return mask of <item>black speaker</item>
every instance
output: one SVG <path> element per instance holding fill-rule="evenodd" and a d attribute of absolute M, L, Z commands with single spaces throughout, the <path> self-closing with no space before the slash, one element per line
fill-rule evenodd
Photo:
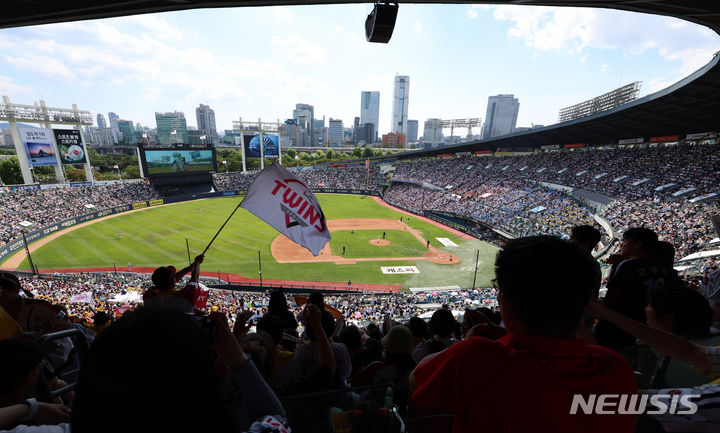
<path fill-rule="evenodd" d="M 399 7 L 397 3 L 376 3 L 373 10 L 367 17 L 365 25 L 367 42 L 388 43 L 393 33 Z"/>

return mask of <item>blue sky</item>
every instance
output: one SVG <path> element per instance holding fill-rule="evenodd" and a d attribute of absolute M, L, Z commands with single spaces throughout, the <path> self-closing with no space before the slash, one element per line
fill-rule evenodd
<path fill-rule="evenodd" d="M 196 126 L 195 109 L 202 102 L 215 109 L 218 130 L 229 129 L 234 119 L 274 121 L 291 117 L 295 102 L 314 105 L 316 117 L 339 118 L 349 127 L 360 110 L 360 91 L 380 91 L 380 133 L 389 129 L 394 74 L 410 75 L 409 118 L 422 122 L 429 117 L 451 118 L 484 117 L 488 96 L 512 92 L 520 101 L 518 126 L 556 123 L 558 110 L 636 80 L 643 81 L 642 95 L 664 88 L 704 65 L 720 47 L 720 36 L 703 27 L 671 18 L 600 9 L 558 8 L 518 6 L 422 5 L 401 4 L 394 36 L 388 45 L 366 43 L 363 24 L 371 5 L 339 5 L 206 9 L 0 30 L 0 91 L 14 102 L 30 104 L 42 98 L 52 107 L 70 107 L 72 103 L 94 114 L 115 111 L 121 118 L 155 127 L 154 111 L 184 111 L 189 125 Z"/>

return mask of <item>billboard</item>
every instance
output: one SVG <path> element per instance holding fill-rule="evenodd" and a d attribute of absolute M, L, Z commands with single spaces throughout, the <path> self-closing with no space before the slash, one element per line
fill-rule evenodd
<path fill-rule="evenodd" d="M 82 141 L 80 135 L 80 131 L 67 129 L 53 129 L 55 139 L 62 164 L 83 164 L 87 162 L 86 156 L 83 147 Z"/>
<path fill-rule="evenodd" d="M 263 134 L 263 156 L 266 158 L 277 158 L 279 151 L 279 142 L 277 134 Z M 260 140 L 259 135 L 244 135 L 245 157 L 248 158 L 258 158 L 261 156 L 260 145 Z"/>
<path fill-rule="evenodd" d="M 215 166 L 214 153 L 212 149 L 146 149 L 142 153 L 146 169 L 145 172 L 148 176 L 158 175 L 179 174 L 188 174 L 215 171 Z"/>
<path fill-rule="evenodd" d="M 52 133 L 49 129 L 39 128 L 18 128 L 28 159 L 29 165 L 34 167 L 39 166 L 49 166 L 57 164 L 56 156 L 52 141 Z"/>

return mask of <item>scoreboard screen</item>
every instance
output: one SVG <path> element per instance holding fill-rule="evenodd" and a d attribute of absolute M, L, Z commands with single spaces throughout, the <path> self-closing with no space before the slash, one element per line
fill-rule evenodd
<path fill-rule="evenodd" d="M 215 171 L 215 159 L 213 149 L 171 149 L 155 150 L 147 149 L 143 151 L 147 176 L 160 175 L 184 174 Z"/>

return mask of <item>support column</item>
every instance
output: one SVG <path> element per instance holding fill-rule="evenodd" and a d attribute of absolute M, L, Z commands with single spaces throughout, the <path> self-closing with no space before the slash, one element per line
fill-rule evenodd
<path fill-rule="evenodd" d="M 259 146 L 260 146 L 261 171 L 262 170 L 264 169 L 264 149 L 263 142 L 262 125 L 260 117 L 258 120 Z"/>
<path fill-rule="evenodd" d="M 94 176 L 92 171 L 91 166 L 89 155 L 81 123 L 75 124 L 79 132 L 80 138 L 82 143 L 82 147 L 86 157 L 86 162 L 84 165 L 86 180 L 90 182 L 94 182 Z M 76 104 L 73 104 L 72 107 L 74 112 L 77 119 L 80 119 L 80 114 Z"/>
<path fill-rule="evenodd" d="M 282 164 L 281 142 L 280 127 L 280 121 L 281 120 L 277 119 L 277 127 L 278 147 L 278 162 L 281 166 Z"/>
<path fill-rule="evenodd" d="M 23 179 L 23 183 L 28 184 L 33 184 L 34 182 L 33 176 L 29 166 L 29 160 L 15 120 L 10 119 L 8 120 L 11 132 Z M 9 113 L 10 103 L 9 96 L 3 96 L 3 101 L 7 108 Z"/>
<path fill-rule="evenodd" d="M 61 161 L 57 145 L 49 118 L 46 105 L 44 99 L 39 101 L 43 116 L 44 120 L 43 125 L 50 131 L 50 135 L 54 152 L 55 152 L 56 164 L 54 167 L 55 170 L 56 180 L 59 183 L 65 183 L 65 178 Z"/>
<path fill-rule="evenodd" d="M 242 171 L 246 173 L 246 158 L 245 151 L 244 136 L 242 119 L 240 116 L 239 120 L 240 130 L 240 143 L 241 147 L 242 165 Z"/>

